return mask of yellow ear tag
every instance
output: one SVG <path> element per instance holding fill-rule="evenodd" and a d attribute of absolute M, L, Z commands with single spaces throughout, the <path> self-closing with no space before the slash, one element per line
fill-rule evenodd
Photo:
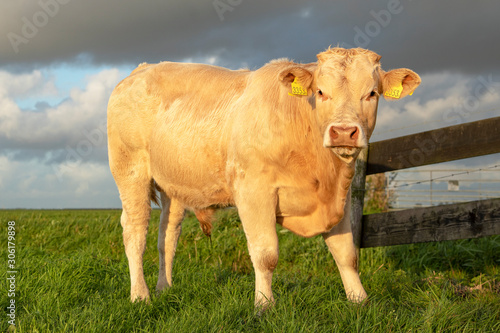
<path fill-rule="evenodd" d="M 295 95 L 299 95 L 306 96 L 308 95 L 307 91 L 299 82 L 297 77 L 295 77 L 294 81 L 291 83 L 292 91 L 291 93 L 287 93 L 292 96 Z"/>
<path fill-rule="evenodd" d="M 384 97 L 385 96 L 392 98 L 399 99 L 403 90 L 403 88 L 401 84 L 399 86 L 391 88 L 384 93 Z"/>

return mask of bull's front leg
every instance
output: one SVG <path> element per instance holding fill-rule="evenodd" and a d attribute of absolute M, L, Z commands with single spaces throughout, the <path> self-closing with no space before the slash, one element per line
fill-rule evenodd
<path fill-rule="evenodd" d="M 358 255 L 353 240 L 350 218 L 350 195 L 348 195 L 346 202 L 344 217 L 340 223 L 334 227 L 328 232 L 323 234 L 324 239 L 338 267 L 345 290 L 348 299 L 353 302 L 358 303 L 362 302 L 368 297 L 361 283 L 358 271 Z"/>
<path fill-rule="evenodd" d="M 260 189 L 254 191 L 252 187 L 243 189 L 240 188 L 237 203 L 238 210 L 246 236 L 250 255 L 253 265 L 255 273 L 255 306 L 261 311 L 265 310 L 274 303 L 274 299 L 271 287 L 273 272 L 277 265 L 278 261 L 278 239 L 276 231 L 276 193 L 271 190 L 267 192 Z"/>

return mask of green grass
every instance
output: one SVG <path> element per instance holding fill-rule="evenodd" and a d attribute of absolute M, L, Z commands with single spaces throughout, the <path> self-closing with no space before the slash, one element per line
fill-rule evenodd
<path fill-rule="evenodd" d="M 1 271 L 3 286 L 0 298 L 1 310 L 5 312 L 10 300 L 7 294 L 6 272 L 7 260 L 7 221 L 16 221 L 16 259 L 18 272 L 16 283 L 16 312 L 17 332 L 385 332 L 500 332 L 500 236 L 482 239 L 388 247 L 361 250 L 361 279 L 371 299 L 364 307 L 347 302 L 337 269 L 321 237 L 302 239 L 279 227 L 280 258 L 273 280 L 273 289 L 277 301 L 276 306 L 261 316 L 256 316 L 253 306 L 254 277 L 243 231 L 236 214 L 232 209 L 220 212 L 210 240 L 203 235 L 195 218 L 190 214 L 184 223 L 174 266 L 174 286 L 158 296 L 153 294 L 150 304 L 130 303 L 128 267 L 121 238 L 120 211 L 114 210 L 0 211 L 0 257 L 4 267 Z M 159 212 L 154 210 L 148 236 L 148 245 L 144 259 L 146 280 L 150 289 L 154 290 L 158 273 L 158 261 L 156 245 Z M 6 313 L 1 313 L 0 333 L 8 329 Z"/>

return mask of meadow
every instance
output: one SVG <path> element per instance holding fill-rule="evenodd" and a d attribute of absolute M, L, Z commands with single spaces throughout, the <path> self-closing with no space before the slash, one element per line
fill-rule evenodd
<path fill-rule="evenodd" d="M 218 212 L 211 239 L 204 236 L 195 217 L 190 213 L 185 220 L 175 259 L 173 287 L 158 295 L 154 294 L 158 270 L 158 253 L 156 247 L 159 211 L 153 210 L 144 262 L 146 280 L 152 293 L 150 304 L 130 302 L 128 266 L 123 247 L 119 210 L 0 210 L 0 248 L 2 284 L 0 303 L 2 310 L 0 332 L 9 331 L 7 312 L 10 300 L 7 281 L 8 237 L 8 221 L 15 221 L 16 291 L 16 332 L 386 332 L 500 332 L 500 236 L 479 239 L 365 249 L 361 250 L 360 275 L 370 300 L 364 305 L 351 304 L 347 301 L 337 268 L 321 237 L 306 239 L 298 237 L 278 226 L 280 242 L 280 259 L 272 282 L 277 305 L 260 316 L 256 315 L 253 305 L 254 277 L 243 231 L 235 209 Z"/>

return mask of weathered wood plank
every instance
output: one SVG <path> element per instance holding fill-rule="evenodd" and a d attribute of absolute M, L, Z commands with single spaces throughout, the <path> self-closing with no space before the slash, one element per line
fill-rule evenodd
<path fill-rule="evenodd" d="M 456 204 L 414 209 L 385 213 L 367 215 L 363 216 L 363 223 L 361 246 L 362 248 L 414 243 L 476 238 L 500 234 L 500 198 L 496 199 L 485 200 Z"/>
<path fill-rule="evenodd" d="M 500 153 L 500 117 L 483 120 L 454 126 L 452 126 L 382 141 L 371 143 L 369 149 L 368 158 L 367 175 L 384 172 L 444 162 L 496 153 Z"/>

